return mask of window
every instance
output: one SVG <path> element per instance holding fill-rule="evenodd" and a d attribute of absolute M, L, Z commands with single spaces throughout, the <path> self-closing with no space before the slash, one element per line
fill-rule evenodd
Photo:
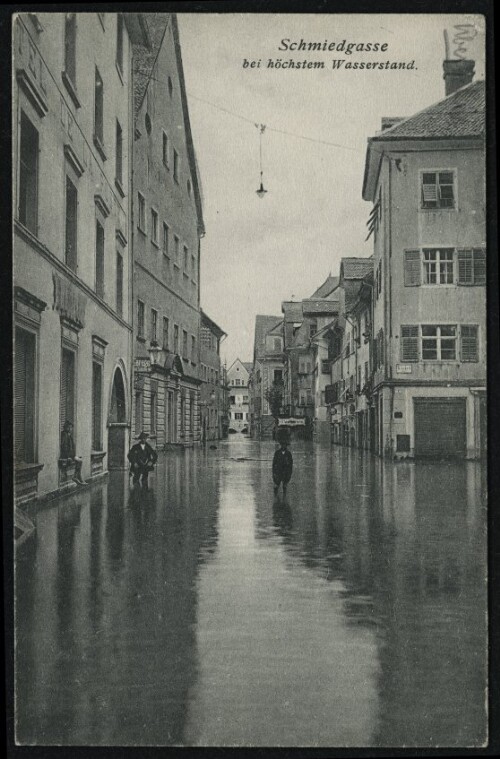
<path fill-rule="evenodd" d="M 171 77 L 169 75 L 168 77 L 168 89 L 170 97 L 172 97 L 173 90 L 173 86 Z"/>
<path fill-rule="evenodd" d="M 427 361 L 437 361 L 456 360 L 456 349 L 457 327 L 453 325 L 444 325 L 440 326 L 428 325 L 422 325 L 422 360 Z"/>
<path fill-rule="evenodd" d="M 276 383 L 281 383 L 283 380 L 283 374 L 282 370 L 275 369 L 273 373 L 273 381 Z M 242 384 L 243 386 L 244 382 L 242 379 Z"/>
<path fill-rule="evenodd" d="M 234 395 L 233 395 L 231 396 L 230 397 L 230 404 L 233 404 L 234 405 L 236 401 Z"/>
<path fill-rule="evenodd" d="M 241 412 L 235 412 L 234 416 L 235 420 L 243 420 L 243 413 Z"/>
<path fill-rule="evenodd" d="M 71 421 L 74 425 L 75 419 L 75 378 L 76 356 L 74 351 L 63 348 L 61 358 L 61 376 L 60 417 L 60 430 L 62 430 L 66 421 Z"/>
<path fill-rule="evenodd" d="M 475 325 L 462 325 L 460 331 L 460 357 L 462 362 L 477 362 L 479 359 L 478 352 L 479 354 L 478 337 L 478 327 Z"/>
<path fill-rule="evenodd" d="M 154 245 L 158 246 L 158 215 L 157 210 L 151 209 L 151 238 Z"/>
<path fill-rule="evenodd" d="M 146 233 L 146 218 L 145 199 L 143 195 L 138 191 L 138 228 L 144 233 Z"/>
<path fill-rule="evenodd" d="M 163 222 L 163 232 L 162 251 L 164 255 L 168 257 L 169 255 L 169 228 L 167 224 Z"/>
<path fill-rule="evenodd" d="M 153 343 L 157 341 L 157 327 L 158 313 L 155 309 L 151 309 L 151 328 L 150 339 Z"/>
<path fill-rule="evenodd" d="M 179 351 L 179 327 L 178 325 L 174 325 L 174 351 L 177 355 Z"/>
<path fill-rule="evenodd" d="M 191 361 L 194 365 L 196 362 L 196 340 L 195 336 L 191 336 Z"/>
<path fill-rule="evenodd" d="M 183 336 L 182 353 L 182 357 L 186 359 L 188 358 L 188 334 L 186 330 L 183 330 Z"/>
<path fill-rule="evenodd" d="M 15 333 L 14 378 L 14 448 L 16 461 L 23 461 L 27 463 L 35 462 L 35 397 L 36 387 L 35 383 L 36 357 L 36 335 L 29 331 L 17 327 Z"/>
<path fill-rule="evenodd" d="M 243 398 L 243 404 L 248 403 L 248 395 L 244 395 Z"/>
<path fill-rule="evenodd" d="M 322 374 L 329 374 L 330 372 L 330 362 L 327 360 L 322 360 L 321 363 L 321 370 Z"/>
<path fill-rule="evenodd" d="M 120 123 L 116 120 L 116 128 L 115 171 L 115 178 L 121 186 L 122 185 L 123 179 L 123 140 L 122 129 Z"/>
<path fill-rule="evenodd" d="M 66 200 L 65 223 L 65 262 L 67 266 L 76 272 L 77 268 L 77 217 L 78 201 L 77 190 L 70 178 L 66 175 Z"/>
<path fill-rule="evenodd" d="M 377 266 L 376 287 L 376 294 L 377 300 L 379 296 L 380 296 L 382 288 L 382 261 L 379 261 L 378 268 Z"/>
<path fill-rule="evenodd" d="M 174 250 L 175 262 L 178 266 L 179 264 L 179 256 L 180 250 L 179 252 L 180 241 L 178 236 L 174 234 Z"/>
<path fill-rule="evenodd" d="M 479 248 L 475 249 L 459 249 L 457 253 L 458 263 L 458 285 L 484 285 L 486 282 L 486 250 Z"/>
<path fill-rule="evenodd" d="M 76 83 L 76 13 L 65 13 L 65 57 L 64 61 L 65 73 L 68 78 L 75 87 Z"/>
<path fill-rule="evenodd" d="M 174 179 L 178 184 L 179 180 L 179 170 L 180 160 L 179 155 L 175 149 L 173 151 L 173 173 Z"/>
<path fill-rule="evenodd" d="M 438 172 L 422 172 L 422 209 L 434 209 L 455 208 L 454 175 L 453 171 L 442 171 Z"/>
<path fill-rule="evenodd" d="M 299 373 L 302 374 L 309 374 L 311 371 L 311 362 L 308 360 L 304 359 L 300 359 L 299 362 Z"/>
<path fill-rule="evenodd" d="M 191 275 L 193 279 L 196 279 L 196 259 L 194 255 L 192 253 L 191 258 Z"/>
<path fill-rule="evenodd" d="M 317 330 L 317 323 L 316 321 L 312 321 L 309 325 L 309 337 L 311 338 L 316 334 Z"/>
<path fill-rule="evenodd" d="M 32 232 L 37 235 L 37 227 L 38 198 L 37 194 L 38 184 L 38 166 L 39 136 L 37 131 L 25 114 L 21 111 L 20 146 L 19 204 L 19 221 Z"/>
<path fill-rule="evenodd" d="M 423 256 L 424 284 L 453 284 L 453 249 L 423 249 Z"/>
<path fill-rule="evenodd" d="M 400 352 L 401 361 L 406 362 L 417 362 L 419 359 L 419 329 L 417 325 L 401 325 Z"/>
<path fill-rule="evenodd" d="M 96 221 L 96 237 L 95 260 L 96 264 L 95 279 L 95 289 L 97 294 L 100 298 L 104 298 L 104 268 L 105 264 L 104 259 L 104 228 L 99 221 Z"/>
<path fill-rule="evenodd" d="M 123 257 L 117 250 L 116 257 L 116 309 L 117 313 L 121 316 L 123 315 Z"/>
<path fill-rule="evenodd" d="M 162 158 L 164 166 L 168 168 L 168 151 L 169 153 L 168 137 L 167 135 L 163 130 L 162 156 Z"/>
<path fill-rule="evenodd" d="M 100 145 L 102 149 L 104 142 L 104 135 L 103 131 L 104 127 L 104 116 L 103 112 L 104 108 L 104 91 L 102 78 L 97 67 L 95 69 L 94 118 L 94 137 Z"/>
<path fill-rule="evenodd" d="M 137 333 L 139 337 L 144 338 L 144 334 L 145 304 L 141 300 L 137 300 Z"/>
<path fill-rule="evenodd" d="M 169 345 L 169 320 L 167 317 L 163 317 L 163 329 L 162 346 L 164 349 L 168 349 Z"/>
<path fill-rule="evenodd" d="M 118 12 L 117 17 L 117 34 L 116 57 L 116 64 L 120 72 L 123 73 L 123 48 L 124 26 L 124 22 L 122 14 Z"/>
<path fill-rule="evenodd" d="M 187 245 L 186 247 L 185 245 L 183 249 L 184 253 L 184 269 L 187 273 L 188 269 L 188 264 L 189 258 Z"/>
<path fill-rule="evenodd" d="M 102 364 L 94 361 L 92 365 L 92 449 L 96 451 L 102 450 Z"/>

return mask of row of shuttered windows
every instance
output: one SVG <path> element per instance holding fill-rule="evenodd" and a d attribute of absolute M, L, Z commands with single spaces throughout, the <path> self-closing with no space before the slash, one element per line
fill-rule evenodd
<path fill-rule="evenodd" d="M 457 284 L 463 286 L 485 285 L 486 281 L 486 252 L 484 248 L 440 248 L 423 248 L 425 249 L 404 250 L 404 285 L 408 287 L 412 286 Z"/>
<path fill-rule="evenodd" d="M 194 434 L 195 428 L 195 398 L 194 393 L 180 393 L 180 431 L 181 435 L 188 434 Z M 156 389 L 151 389 L 149 396 L 149 421 L 150 427 L 149 434 L 154 437 L 158 431 L 158 418 L 159 414 L 158 393 Z M 145 410 L 145 398 L 143 390 L 137 390 L 135 394 L 135 408 L 134 419 L 136 435 L 140 432 L 144 430 Z M 177 418 L 175 405 L 168 405 L 167 401 L 167 407 L 165 412 L 167 416 L 173 416 L 173 427 L 170 432 L 166 430 L 167 437 L 171 437 L 173 432 L 177 427 Z M 171 394 L 167 391 L 167 397 Z"/>
<path fill-rule="evenodd" d="M 454 361 L 459 360 L 464 363 L 479 362 L 479 330 L 477 325 L 402 325 L 401 329 L 400 350 L 401 361 L 407 362 L 430 361 Z"/>

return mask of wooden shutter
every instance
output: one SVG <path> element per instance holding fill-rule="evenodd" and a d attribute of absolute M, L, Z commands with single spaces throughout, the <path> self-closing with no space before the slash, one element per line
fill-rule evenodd
<path fill-rule="evenodd" d="M 74 382 L 75 356 L 72 351 L 63 348 L 62 352 L 61 371 L 61 388 L 60 419 L 61 431 L 66 420 L 68 420 L 74 423 Z"/>
<path fill-rule="evenodd" d="M 36 340 L 35 335 L 19 328 L 16 331 L 15 356 L 14 399 L 14 427 L 15 433 L 14 440 L 16 460 L 29 463 L 34 461 L 35 381 L 35 348 Z"/>
<path fill-rule="evenodd" d="M 401 327 L 400 353 L 402 362 L 417 362 L 419 359 L 419 331 L 417 325 L 405 325 Z"/>
<path fill-rule="evenodd" d="M 94 450 L 99 451 L 102 449 L 101 431 L 102 415 L 102 366 L 98 363 L 93 361 L 92 372 L 92 446 Z"/>
<path fill-rule="evenodd" d="M 467 285 L 474 284 L 473 261 L 473 251 L 470 249 L 460 249 L 457 251 L 458 265 L 458 285 Z"/>
<path fill-rule="evenodd" d="M 474 249 L 473 253 L 474 267 L 474 284 L 481 285 L 486 283 L 486 251 L 483 249 Z"/>
<path fill-rule="evenodd" d="M 404 286 L 421 286 L 421 254 L 420 250 L 404 250 Z"/>
<path fill-rule="evenodd" d="M 461 362 L 478 362 L 478 329 L 477 325 L 461 325 L 461 340 L 460 344 Z"/>

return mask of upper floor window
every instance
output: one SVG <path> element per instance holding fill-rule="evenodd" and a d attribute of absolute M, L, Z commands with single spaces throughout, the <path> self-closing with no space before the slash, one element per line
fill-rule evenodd
<path fill-rule="evenodd" d="M 123 257 L 120 252 L 116 251 L 116 310 L 121 317 L 123 314 Z"/>
<path fill-rule="evenodd" d="M 179 264 L 179 250 L 180 240 L 178 236 L 174 234 L 174 248 L 175 262 L 178 266 Z"/>
<path fill-rule="evenodd" d="M 471 248 L 465 249 L 443 248 L 439 249 L 423 248 L 425 249 L 405 250 L 404 255 L 404 286 L 437 285 L 484 285 L 486 281 L 486 252 L 484 248 Z"/>
<path fill-rule="evenodd" d="M 74 86 L 76 85 L 76 13 L 65 13 L 65 47 L 64 51 L 65 55 L 64 61 L 65 71 L 66 75 Z"/>
<path fill-rule="evenodd" d="M 76 186 L 72 181 L 69 176 L 66 176 L 66 201 L 65 224 L 65 262 L 75 273 L 77 269 L 77 238 L 78 200 L 78 195 Z"/>
<path fill-rule="evenodd" d="M 162 249 L 163 253 L 165 256 L 169 256 L 169 228 L 167 224 L 163 222 L 163 236 Z"/>
<path fill-rule="evenodd" d="M 105 265 L 105 261 L 104 257 L 105 249 L 104 226 L 98 221 L 96 221 L 95 265 L 95 289 L 97 294 L 100 298 L 104 298 Z"/>
<path fill-rule="evenodd" d="M 38 132 L 24 112 L 21 112 L 20 139 L 19 195 L 19 221 L 33 233 L 37 235 L 38 197 L 38 171 L 39 137 Z"/>
<path fill-rule="evenodd" d="M 155 309 L 151 309 L 151 325 L 150 340 L 155 343 L 157 339 L 157 329 L 158 313 Z"/>
<path fill-rule="evenodd" d="M 194 365 L 196 362 L 196 340 L 195 336 L 191 336 L 191 361 Z"/>
<path fill-rule="evenodd" d="M 458 352 L 462 362 L 477 362 L 479 358 L 479 341 L 477 325 L 425 325 L 401 325 L 400 354 L 401 360 L 405 362 L 432 361 L 455 361 L 459 359 Z"/>
<path fill-rule="evenodd" d="M 440 326 L 430 325 L 422 325 L 422 360 L 439 360 L 443 361 L 456 359 L 456 347 L 457 329 L 456 325 L 444 325 Z"/>
<path fill-rule="evenodd" d="M 422 172 L 421 177 L 421 201 L 423 209 L 432 209 L 455 208 L 455 194 L 454 171 L 434 171 L 432 172 Z"/>
<path fill-rule="evenodd" d="M 164 166 L 168 167 L 169 163 L 168 158 L 169 149 L 168 138 L 167 134 L 163 131 L 163 133 L 162 140 L 163 138 L 162 147 L 162 158 Z"/>
<path fill-rule="evenodd" d="M 151 238 L 154 245 L 158 246 L 158 213 L 155 209 L 151 209 Z"/>
<path fill-rule="evenodd" d="M 94 137 L 102 147 L 104 143 L 104 90 L 103 81 L 97 66 L 95 69 L 94 116 Z"/>
<path fill-rule="evenodd" d="M 175 324 L 174 325 L 174 352 L 178 354 L 179 350 L 179 326 Z"/>
<path fill-rule="evenodd" d="M 115 151 L 116 149 L 115 162 L 115 179 L 121 186 L 123 182 L 123 138 L 122 129 L 120 124 L 117 119 L 116 124 L 116 144 Z"/>
<path fill-rule="evenodd" d="M 187 245 L 183 247 L 184 255 L 184 269 L 187 273 L 188 268 L 188 264 L 189 258 Z"/>
<path fill-rule="evenodd" d="M 139 337 L 144 338 L 144 326 L 145 310 L 145 306 L 144 302 L 138 299 L 137 304 L 137 333 Z"/>
<path fill-rule="evenodd" d="M 142 232 L 146 233 L 146 214 L 145 199 L 143 195 L 138 191 L 138 227 Z"/>
<path fill-rule="evenodd" d="M 182 354 L 183 358 L 188 358 L 188 334 L 186 330 L 183 330 Z"/>
<path fill-rule="evenodd" d="M 179 177 L 180 159 L 179 155 L 175 149 L 173 151 L 173 172 L 174 180 L 178 183 L 179 181 Z"/>
<path fill-rule="evenodd" d="M 317 323 L 314 319 L 314 321 L 311 321 L 309 327 L 309 337 L 311 338 L 316 334 L 317 330 Z"/>
<path fill-rule="evenodd" d="M 163 347 L 164 349 L 168 349 L 169 345 L 169 321 L 168 317 L 163 317 Z"/>
<path fill-rule="evenodd" d="M 124 27 L 124 23 L 122 14 L 118 12 L 117 17 L 117 35 L 116 58 L 116 63 L 120 73 L 123 73 L 123 47 Z"/>

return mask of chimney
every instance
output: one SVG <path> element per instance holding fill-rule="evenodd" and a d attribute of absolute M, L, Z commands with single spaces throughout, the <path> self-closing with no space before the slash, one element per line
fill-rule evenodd
<path fill-rule="evenodd" d="M 443 68 L 444 72 L 443 77 L 445 81 L 445 95 L 449 96 L 457 90 L 473 82 L 475 61 L 463 59 L 451 59 L 443 61 Z"/>
<path fill-rule="evenodd" d="M 384 131 L 392 127 L 404 119 L 404 117 L 382 117 L 381 122 L 381 131 Z"/>

